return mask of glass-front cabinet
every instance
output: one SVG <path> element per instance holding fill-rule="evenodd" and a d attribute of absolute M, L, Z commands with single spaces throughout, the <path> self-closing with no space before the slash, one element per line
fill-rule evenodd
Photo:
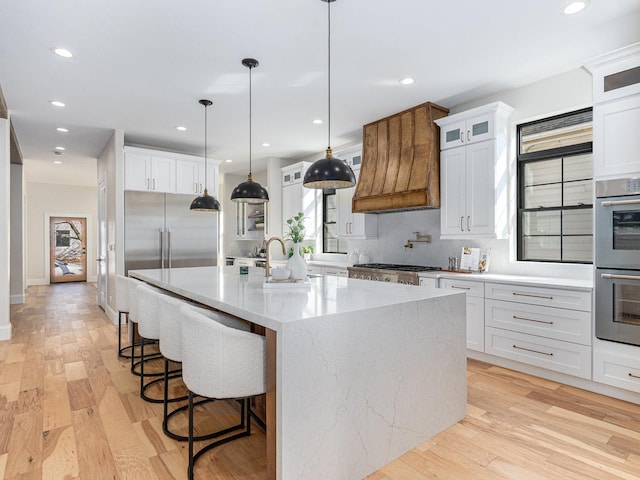
<path fill-rule="evenodd" d="M 255 240 L 260 240 L 268 234 L 265 230 L 266 226 L 267 204 L 263 203 L 259 204 L 251 204 L 238 202 L 236 205 L 236 239 Z"/>

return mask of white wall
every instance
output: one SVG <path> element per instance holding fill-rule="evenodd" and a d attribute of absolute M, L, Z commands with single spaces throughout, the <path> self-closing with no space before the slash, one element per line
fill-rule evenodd
<path fill-rule="evenodd" d="M 9 271 L 10 261 L 10 148 L 10 119 L 0 118 L 0 341 L 11 339 L 10 307 L 10 275 Z"/>
<path fill-rule="evenodd" d="M 27 281 L 28 285 L 49 284 L 49 243 L 48 218 L 52 216 L 62 216 L 87 217 L 87 281 L 96 281 L 97 225 L 97 201 L 96 188 L 92 187 L 37 183 L 28 182 L 26 188 L 27 201 L 26 210 L 26 245 Z"/>
<path fill-rule="evenodd" d="M 350 242 L 349 249 L 367 250 L 371 261 L 390 263 L 405 263 L 445 267 L 449 256 L 459 256 L 462 246 L 492 248 L 490 270 L 495 273 L 521 274 L 583 278 L 591 277 L 593 268 L 589 265 L 566 265 L 515 261 L 515 173 L 515 143 L 511 147 L 510 196 L 510 207 L 509 216 L 511 223 L 509 240 L 472 240 L 466 241 L 440 240 L 440 209 L 382 214 L 378 215 L 379 240 L 355 241 Z M 500 100 L 514 107 L 511 122 L 512 139 L 515 139 L 516 124 L 592 105 L 592 76 L 581 68 L 520 88 L 501 92 L 450 108 L 452 114 L 474 107 Z M 433 242 L 429 244 L 416 243 L 412 250 L 403 247 L 407 240 L 415 237 L 414 231 L 432 235 Z"/>

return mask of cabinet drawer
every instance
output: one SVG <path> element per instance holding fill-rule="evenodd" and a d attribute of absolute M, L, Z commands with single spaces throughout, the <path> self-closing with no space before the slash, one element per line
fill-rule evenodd
<path fill-rule="evenodd" d="M 556 307 L 591 312 L 591 292 L 587 291 L 577 291 L 552 288 L 522 286 L 503 284 L 486 283 L 485 288 L 485 298 L 491 299 L 537 305 Z"/>
<path fill-rule="evenodd" d="M 593 376 L 593 380 L 599 382 L 640 393 L 640 357 L 634 358 L 601 352 L 596 349 L 594 353 L 593 363 L 594 367 Z"/>
<path fill-rule="evenodd" d="M 591 347 L 577 344 L 539 337 L 490 327 L 485 327 L 485 352 L 494 355 L 525 363 L 539 367 L 579 377 L 591 379 Z"/>
<path fill-rule="evenodd" d="M 461 290 L 466 292 L 467 296 L 476 297 L 484 297 L 485 291 L 484 282 L 480 281 L 461 280 L 455 279 L 441 279 L 441 288 L 451 289 L 456 290 Z"/>
<path fill-rule="evenodd" d="M 485 325 L 517 332 L 551 338 L 558 340 L 574 342 L 585 345 L 591 345 L 591 312 L 572 310 L 487 299 L 485 303 Z"/>
<path fill-rule="evenodd" d="M 321 266 L 308 265 L 307 268 L 307 273 L 310 274 L 317 274 L 321 275 L 323 273 L 322 269 L 323 270 Z"/>

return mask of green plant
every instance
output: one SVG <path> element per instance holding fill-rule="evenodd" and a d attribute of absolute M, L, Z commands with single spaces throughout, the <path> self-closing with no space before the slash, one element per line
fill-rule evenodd
<path fill-rule="evenodd" d="M 286 220 L 286 225 L 289 231 L 284 238 L 286 240 L 290 240 L 294 243 L 301 243 L 304 239 L 305 231 L 304 222 L 306 219 L 303 214 L 303 212 L 299 212 L 296 215 Z"/>

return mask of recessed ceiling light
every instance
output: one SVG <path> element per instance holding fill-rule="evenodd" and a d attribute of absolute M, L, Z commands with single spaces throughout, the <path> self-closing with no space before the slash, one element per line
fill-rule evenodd
<path fill-rule="evenodd" d="M 586 8 L 589 4 L 589 0 L 570 0 L 565 3 L 563 11 L 565 15 L 570 15 L 575 14 L 580 12 Z"/>
<path fill-rule="evenodd" d="M 323 122 L 323 120 L 321 119 L 314 119 L 313 122 L 315 124 L 322 124 Z"/>
<path fill-rule="evenodd" d="M 60 48 L 52 48 L 52 51 L 59 56 L 66 58 L 72 58 L 75 56 L 72 52 L 67 49 L 58 47 Z"/>
<path fill-rule="evenodd" d="M 53 100 L 49 101 L 50 104 L 57 107 L 65 107 L 65 103 L 62 102 L 57 100 Z"/>
<path fill-rule="evenodd" d="M 262 143 L 262 146 L 264 147 L 268 147 L 271 145 L 268 143 Z"/>
<path fill-rule="evenodd" d="M 181 131 L 186 131 L 187 129 L 186 127 L 182 126 L 175 126 L 176 130 Z"/>
<path fill-rule="evenodd" d="M 226 158 L 225 163 L 231 163 L 234 161 L 231 159 L 227 159 Z"/>
<path fill-rule="evenodd" d="M 65 149 L 65 147 L 61 146 L 57 146 L 56 145 L 55 150 L 60 151 L 64 151 Z"/>
<path fill-rule="evenodd" d="M 62 127 L 57 127 L 56 129 L 58 132 L 67 133 L 70 131 L 66 128 Z"/>
<path fill-rule="evenodd" d="M 61 164 L 64 162 L 57 160 L 55 160 L 51 163 L 57 164 Z"/>
<path fill-rule="evenodd" d="M 403 85 L 410 85 L 414 83 L 415 81 L 415 79 L 410 77 L 401 78 L 399 82 Z"/>

